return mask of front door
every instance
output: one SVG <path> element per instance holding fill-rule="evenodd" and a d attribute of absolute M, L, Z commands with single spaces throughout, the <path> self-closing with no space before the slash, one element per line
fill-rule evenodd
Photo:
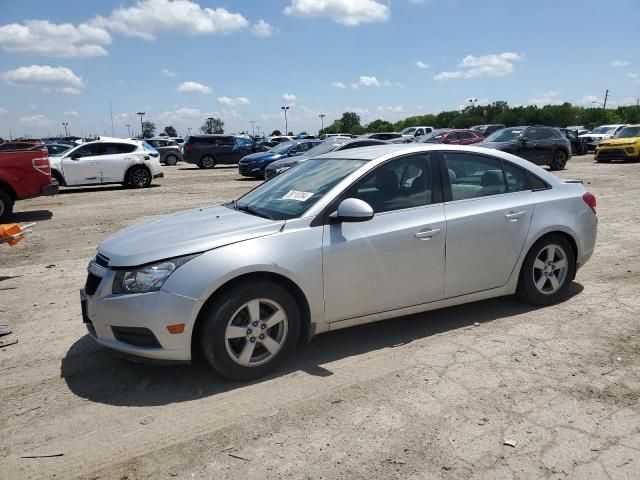
<path fill-rule="evenodd" d="M 81 185 L 100 184 L 100 180 L 99 161 L 103 146 L 99 143 L 84 145 L 72 151 L 62 159 L 62 168 L 65 181 L 67 185 Z"/>
<path fill-rule="evenodd" d="M 527 174 L 523 169 L 506 162 L 496 158 L 480 154 L 444 152 L 443 156 L 450 173 L 451 191 L 451 201 L 445 202 L 445 213 L 447 221 L 445 294 L 447 298 L 499 287 L 506 284 L 522 251 L 529 229 L 533 213 L 532 197 L 527 185 Z"/>
<path fill-rule="evenodd" d="M 423 154 L 399 159 L 383 165 L 365 176 L 346 192 L 343 198 L 358 198 L 370 204 L 375 212 L 374 218 L 365 222 L 324 225 L 323 240 L 323 261 L 326 321 L 330 322 L 441 300 L 444 294 L 444 269 L 446 229 L 443 205 L 441 201 L 441 188 L 436 162 Z"/>

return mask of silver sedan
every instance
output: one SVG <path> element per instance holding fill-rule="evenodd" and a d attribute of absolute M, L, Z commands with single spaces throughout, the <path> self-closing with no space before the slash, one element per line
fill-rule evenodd
<path fill-rule="evenodd" d="M 193 349 L 199 349 L 219 373 L 234 380 L 261 377 L 282 364 L 300 339 L 345 327 L 514 293 L 529 304 L 548 305 L 562 298 L 579 268 L 592 256 L 596 240 L 595 197 L 578 181 L 561 180 L 541 168 L 508 153 L 472 147 L 412 144 L 369 147 L 332 153 L 306 161 L 230 203 L 182 212 L 126 229 L 106 239 L 89 265 L 87 283 L 81 294 L 83 318 L 91 335 L 101 345 L 137 356 L 176 361 L 190 361 Z"/>

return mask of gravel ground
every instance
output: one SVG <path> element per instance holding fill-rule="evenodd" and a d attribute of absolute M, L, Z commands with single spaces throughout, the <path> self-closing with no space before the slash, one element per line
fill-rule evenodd
<path fill-rule="evenodd" d="M 59 195 L 17 203 L 18 222 L 37 222 L 32 235 L 16 248 L 0 247 L 0 323 L 11 323 L 15 333 L 1 339 L 20 342 L 0 349 L 0 478 L 158 479 L 317 478 L 488 479 L 640 479 L 640 294 L 640 217 L 637 198 L 640 164 L 597 165 L 590 155 L 573 158 L 561 176 L 582 179 L 598 198 L 599 238 L 594 258 L 580 271 L 565 302 L 548 308 L 532 308 L 507 297 L 324 334 L 299 350 L 283 373 L 247 385 L 223 381 L 203 364 L 171 367 L 133 364 L 92 343 L 81 322 L 78 293 L 96 245 L 109 234 L 144 218 L 234 198 L 258 183 L 238 178 L 235 167 L 203 171 L 183 166 L 165 168 L 166 177 L 153 188 L 135 191 L 114 187 L 67 189 Z M 59 455 L 47 458 L 23 458 L 40 455 Z"/>

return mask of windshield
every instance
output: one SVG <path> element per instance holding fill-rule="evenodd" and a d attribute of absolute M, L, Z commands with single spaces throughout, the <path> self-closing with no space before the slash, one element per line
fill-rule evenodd
<path fill-rule="evenodd" d="M 413 134 L 417 127 L 407 127 L 400 132 L 401 135 L 408 135 Z"/>
<path fill-rule="evenodd" d="M 50 156 L 59 156 L 70 149 L 72 147 L 68 145 L 46 145 L 49 155 Z"/>
<path fill-rule="evenodd" d="M 632 127 L 626 127 L 621 130 L 616 136 L 616 138 L 625 138 L 640 137 L 640 126 L 636 126 Z"/>
<path fill-rule="evenodd" d="M 336 159 L 313 159 L 304 162 L 256 188 L 239 199 L 236 204 L 238 209 L 252 211 L 257 215 L 277 220 L 289 219 L 298 217 L 311 207 L 327 193 L 331 188 L 348 175 L 366 163 L 364 160 Z"/>
<path fill-rule="evenodd" d="M 141 141 L 142 145 L 146 153 L 158 154 L 158 151 L 148 143 L 146 142 L 148 141 Z"/>
<path fill-rule="evenodd" d="M 332 139 L 327 141 L 323 142 L 308 150 L 305 154 L 306 157 L 314 157 L 326 153 L 333 151 L 341 144 L 346 143 L 346 138 L 344 142 L 340 142 L 340 140 Z"/>
<path fill-rule="evenodd" d="M 288 141 L 286 142 L 280 143 L 269 150 L 270 154 L 271 153 L 279 154 L 289 152 L 287 151 L 298 143 L 293 141 Z"/>
<path fill-rule="evenodd" d="M 449 132 L 446 131 L 435 131 L 430 133 L 419 138 L 418 141 L 420 143 L 439 143 L 442 138 Z"/>
<path fill-rule="evenodd" d="M 515 127 L 511 128 L 507 128 L 499 130 L 488 136 L 483 142 L 505 142 L 514 141 L 518 139 L 523 133 L 525 129 L 521 127 Z"/>
<path fill-rule="evenodd" d="M 602 126 L 595 129 L 590 133 L 595 134 L 607 134 L 612 133 L 615 129 L 617 127 L 604 126 Z"/>

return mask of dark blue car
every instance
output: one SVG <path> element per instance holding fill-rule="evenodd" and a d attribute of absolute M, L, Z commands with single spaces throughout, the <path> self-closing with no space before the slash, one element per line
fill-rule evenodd
<path fill-rule="evenodd" d="M 239 161 L 239 173 L 244 176 L 250 177 L 261 178 L 265 178 L 265 170 L 268 165 L 273 162 L 287 157 L 291 157 L 305 154 L 309 149 L 322 142 L 318 140 L 294 140 L 287 142 L 281 143 L 267 151 L 251 154 L 244 157 Z"/>

